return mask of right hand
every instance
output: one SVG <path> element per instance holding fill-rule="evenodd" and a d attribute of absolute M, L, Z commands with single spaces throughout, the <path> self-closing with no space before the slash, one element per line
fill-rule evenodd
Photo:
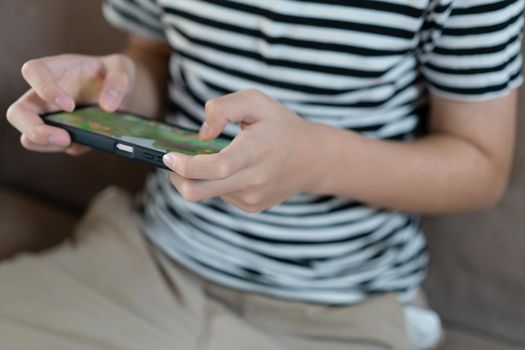
<path fill-rule="evenodd" d="M 101 108 L 109 112 L 114 111 L 125 103 L 133 85 L 135 77 L 135 67 L 133 61 L 126 56 L 119 54 L 99 57 L 69 54 L 31 60 L 25 63 L 22 68 L 22 75 L 31 87 L 28 91 L 9 107 L 7 111 L 7 118 L 10 123 L 21 132 L 21 143 L 23 147 L 29 150 L 41 152 L 65 152 L 71 155 L 78 155 L 86 152 L 90 148 L 77 144 L 72 144 L 69 134 L 63 129 L 44 124 L 39 114 L 58 110 L 73 111 L 77 103 L 98 103 Z"/>

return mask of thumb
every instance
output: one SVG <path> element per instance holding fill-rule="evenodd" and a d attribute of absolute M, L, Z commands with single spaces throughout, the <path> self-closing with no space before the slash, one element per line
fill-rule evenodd
<path fill-rule="evenodd" d="M 119 108 L 134 82 L 135 70 L 134 63 L 127 57 L 121 54 L 115 54 L 104 57 L 103 59 L 105 74 L 103 86 L 100 92 L 98 101 L 101 107 L 108 112 L 112 112 Z"/>
<path fill-rule="evenodd" d="M 75 99 L 61 87 L 59 85 L 55 76 L 48 66 L 49 61 L 53 58 L 45 58 L 43 59 L 37 59 L 26 62 L 22 68 L 22 74 L 24 78 L 30 85 L 38 96 L 44 101 L 54 105 L 63 110 L 71 112 L 75 107 Z"/>
<path fill-rule="evenodd" d="M 234 93 L 208 100 L 205 105 L 205 119 L 199 131 L 199 137 L 204 141 L 216 138 L 224 129 L 230 123 L 240 123 L 242 127 L 255 123 L 264 119 L 263 113 L 260 113 L 262 107 L 267 96 L 256 90 L 246 90 Z"/>

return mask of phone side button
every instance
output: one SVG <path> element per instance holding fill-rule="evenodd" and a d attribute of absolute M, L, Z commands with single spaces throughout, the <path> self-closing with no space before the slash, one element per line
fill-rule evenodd
<path fill-rule="evenodd" d="M 143 154 L 144 158 L 151 160 L 155 159 L 155 156 L 152 154 L 148 152 L 144 152 Z"/>

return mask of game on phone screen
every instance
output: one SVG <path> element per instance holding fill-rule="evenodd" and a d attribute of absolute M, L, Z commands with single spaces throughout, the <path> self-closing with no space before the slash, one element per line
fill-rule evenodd
<path fill-rule="evenodd" d="M 112 113 L 103 111 L 96 107 L 89 107 L 70 112 L 65 112 L 49 115 L 47 118 L 55 122 L 84 130 L 90 132 L 109 137 L 166 153 L 169 152 L 177 152 L 192 155 L 217 153 L 229 144 L 229 141 L 224 139 L 216 139 L 209 141 L 203 141 L 198 138 L 198 134 L 175 126 L 135 116 L 131 114 L 123 112 Z"/>

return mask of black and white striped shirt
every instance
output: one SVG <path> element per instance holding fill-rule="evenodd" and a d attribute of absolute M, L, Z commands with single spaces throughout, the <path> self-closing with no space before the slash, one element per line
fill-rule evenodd
<path fill-rule="evenodd" d="M 521 83 L 521 60 L 520 51 L 524 0 L 147 0 L 107 0 L 103 8 L 106 18 L 117 27 L 153 39 L 168 42 L 173 48 L 170 64 L 170 111 L 167 120 L 198 129 L 203 120 L 205 100 L 248 88 L 258 89 L 278 100 L 304 118 L 339 128 L 355 130 L 371 138 L 407 141 L 417 137 L 426 117 L 428 92 L 459 100 L 484 100 L 503 95 Z M 171 184 L 166 172 L 160 170 L 148 180 L 144 195 L 144 219 L 148 235 L 172 258 L 204 277 L 230 287 L 288 299 L 331 304 L 357 303 L 369 294 L 394 291 L 408 298 L 423 280 L 428 259 L 417 216 L 369 206 L 346 198 L 300 193 L 281 205 L 257 214 L 247 214 L 215 198 L 196 203 L 185 202 Z M 232 139 L 239 130 L 237 125 L 229 125 L 223 135 Z"/>

